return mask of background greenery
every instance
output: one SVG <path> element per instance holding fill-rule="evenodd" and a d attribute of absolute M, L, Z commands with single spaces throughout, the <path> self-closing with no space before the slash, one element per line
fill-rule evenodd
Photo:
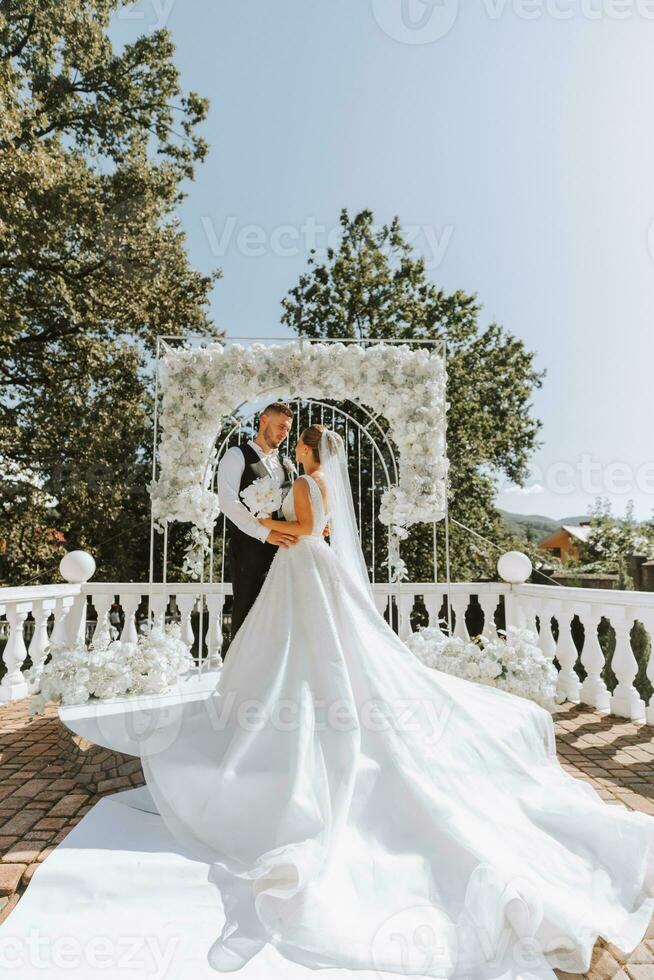
<path fill-rule="evenodd" d="M 206 316 L 207 297 L 217 275 L 202 276 L 190 268 L 175 209 L 207 148 L 198 131 L 208 109 L 207 101 L 193 92 L 184 93 L 173 60 L 173 43 L 167 31 L 152 32 L 116 54 L 105 32 L 118 0 L 22 0 L 0 3 L 0 309 L 0 451 L 2 458 L 0 526 L 0 582 L 13 583 L 55 579 L 59 556 L 72 547 L 82 547 L 95 554 L 99 578 L 128 580 L 142 576 L 149 528 L 146 486 L 150 466 L 152 358 L 157 336 L 193 329 L 218 333 Z"/>

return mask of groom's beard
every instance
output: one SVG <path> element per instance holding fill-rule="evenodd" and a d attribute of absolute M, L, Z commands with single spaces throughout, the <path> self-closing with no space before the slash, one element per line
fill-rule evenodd
<path fill-rule="evenodd" d="M 285 440 L 285 436 L 278 439 L 264 430 L 262 433 L 262 437 L 269 449 L 278 449 L 282 444 Z"/>

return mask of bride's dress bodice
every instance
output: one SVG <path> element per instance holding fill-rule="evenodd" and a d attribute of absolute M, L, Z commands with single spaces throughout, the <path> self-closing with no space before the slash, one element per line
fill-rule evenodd
<path fill-rule="evenodd" d="M 303 474 L 297 479 L 303 479 L 307 482 L 309 489 L 313 515 L 313 529 L 311 537 L 322 539 L 322 532 L 329 518 L 329 513 L 325 513 L 325 509 L 321 491 L 315 480 L 309 474 Z M 282 511 L 286 520 L 291 521 L 297 520 L 294 504 L 293 488 L 292 487 L 282 502 Z"/>

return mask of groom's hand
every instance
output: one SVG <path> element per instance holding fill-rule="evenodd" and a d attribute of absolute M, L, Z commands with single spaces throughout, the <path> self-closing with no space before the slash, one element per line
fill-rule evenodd
<path fill-rule="evenodd" d="M 275 530 L 271 530 L 266 540 L 267 543 L 277 546 L 285 547 L 289 547 L 297 543 L 297 538 L 291 535 L 280 532 Z"/>

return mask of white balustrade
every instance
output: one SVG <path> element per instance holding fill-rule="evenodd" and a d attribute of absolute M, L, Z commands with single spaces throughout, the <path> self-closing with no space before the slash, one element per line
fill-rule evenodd
<path fill-rule="evenodd" d="M 647 677 L 654 685 L 654 668 L 651 650 L 654 633 L 654 593 L 614 590 L 556 587 L 542 585 L 522 584 L 512 586 L 513 606 L 522 609 L 533 606 L 540 621 L 540 645 L 543 650 L 551 649 L 545 621 L 551 614 L 558 625 L 558 635 L 553 652 L 560 666 L 558 682 L 559 693 L 568 700 L 587 704 L 599 711 L 638 721 L 654 722 L 654 698 L 647 706 L 634 685 L 638 666 L 632 645 L 631 634 L 635 623 L 640 622 L 649 638 L 650 650 L 647 666 Z M 599 637 L 599 629 L 602 622 L 610 625 L 615 633 L 615 647 L 610 666 L 618 681 L 611 694 L 603 676 L 606 661 Z M 576 615 L 583 627 L 584 637 L 579 659 L 586 673 L 582 683 L 574 669 L 578 661 L 578 652 L 572 637 L 572 624 Z"/>
<path fill-rule="evenodd" d="M 0 588 L 0 617 L 4 616 L 8 629 L 7 640 L 2 658 L 6 669 L 0 685 L 0 702 L 6 702 L 22 698 L 36 692 L 35 685 L 28 685 L 22 671 L 28 652 L 33 664 L 40 666 L 45 661 L 50 642 L 74 642 L 76 623 L 71 614 L 77 603 L 85 601 L 79 584 Z M 32 634 L 28 649 L 25 641 L 26 623 L 31 613 Z M 53 617 L 53 629 L 48 637 L 48 622 Z"/>
<path fill-rule="evenodd" d="M 495 612 L 502 606 L 505 625 L 527 626 L 538 631 L 538 643 L 545 656 L 558 662 L 558 692 L 562 700 L 584 703 L 599 711 L 654 724 L 654 697 L 646 704 L 635 683 L 638 666 L 630 640 L 635 622 L 641 623 L 651 642 L 654 635 L 654 593 L 583 589 L 499 582 L 473 583 L 414 583 L 402 582 L 397 584 L 377 583 L 373 586 L 377 610 L 388 616 L 392 599 L 393 621 L 403 639 L 410 635 L 418 608 L 424 606 L 430 625 L 447 632 L 447 615 L 439 619 L 449 600 L 455 636 L 468 639 L 466 616 L 476 616 L 480 628 L 487 637 L 496 637 Z M 88 602 L 97 616 L 94 637 L 106 626 L 112 604 L 118 599 L 124 619 L 122 638 L 133 640 L 138 636 L 138 608 L 159 623 L 178 617 L 184 641 L 195 645 L 199 628 L 203 633 L 198 671 L 220 667 L 224 602 L 231 593 L 230 583 L 157 583 L 150 589 L 146 583 L 89 583 L 0 590 L 0 617 L 4 616 L 10 630 L 3 657 L 6 673 L 0 684 L 0 701 L 10 701 L 35 692 L 25 682 L 21 672 L 27 653 L 23 626 L 30 615 L 34 626 L 28 654 L 34 663 L 43 664 L 51 642 L 75 642 L 80 634 Z M 611 666 L 618 683 L 611 693 L 604 678 L 605 659 L 598 633 L 601 622 L 615 630 L 615 647 Z M 573 626 L 576 617 L 582 625 L 584 634 L 580 652 L 575 646 Z M 648 657 L 647 676 L 654 686 L 654 657 Z M 582 683 L 577 672 L 581 663 L 586 675 Z M 202 601 L 202 627 L 198 612 Z"/>

